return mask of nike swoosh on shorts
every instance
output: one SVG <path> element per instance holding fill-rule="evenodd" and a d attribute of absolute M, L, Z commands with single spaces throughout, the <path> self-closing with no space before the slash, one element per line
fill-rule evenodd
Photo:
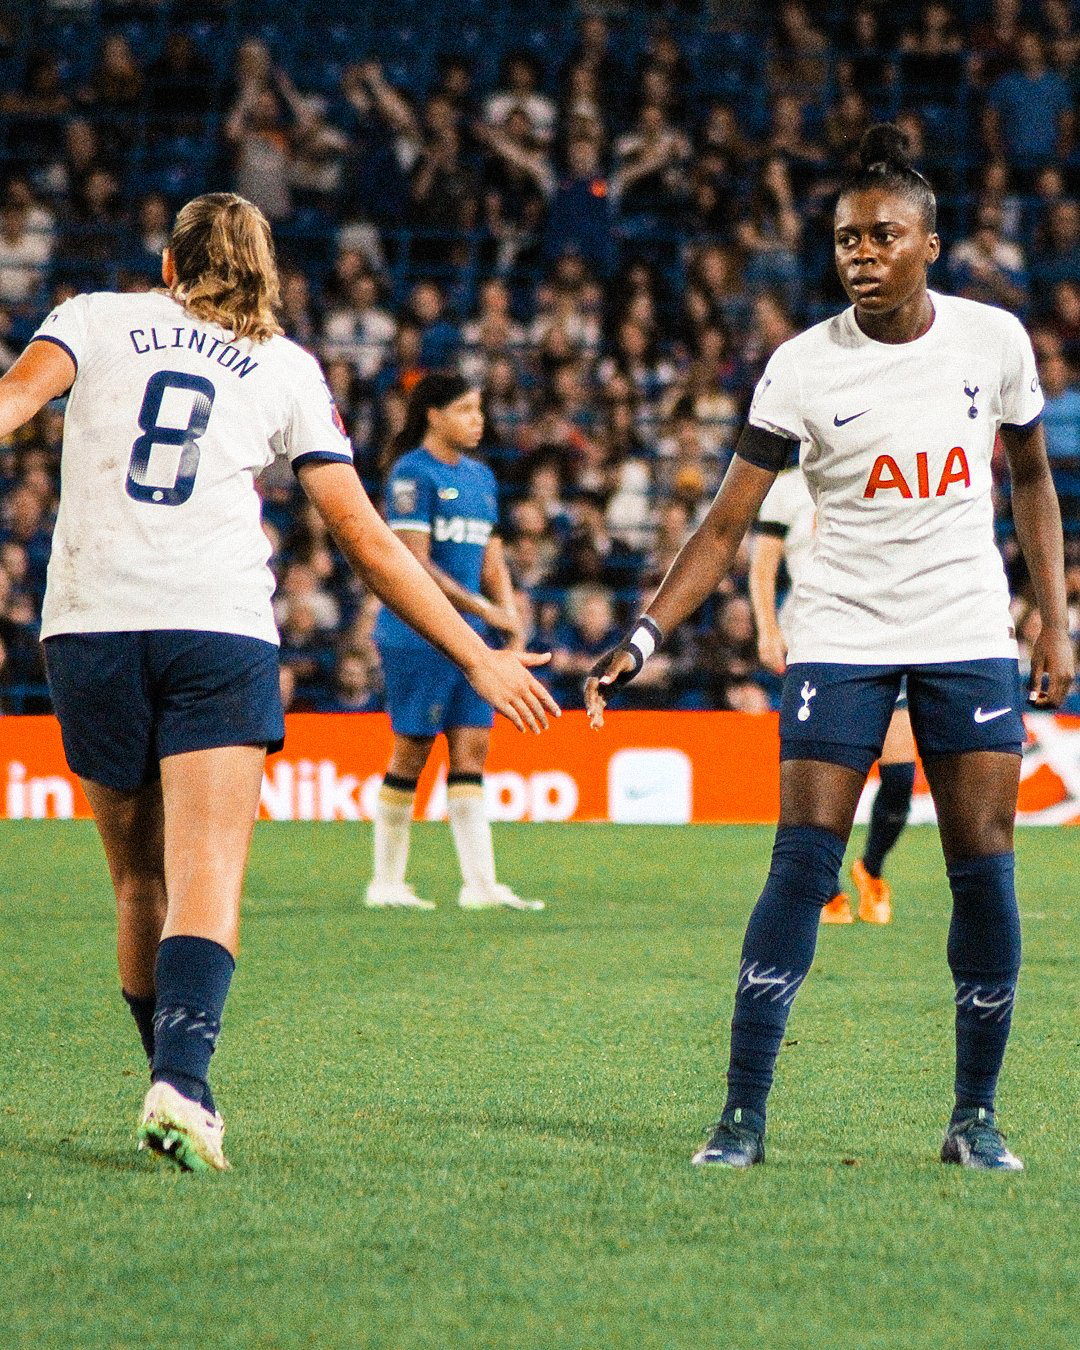
<path fill-rule="evenodd" d="M 978 707 L 973 714 L 974 720 L 978 725 L 993 720 L 1010 712 L 1013 709 L 1006 707 L 985 713 L 984 714 L 981 707 Z"/>

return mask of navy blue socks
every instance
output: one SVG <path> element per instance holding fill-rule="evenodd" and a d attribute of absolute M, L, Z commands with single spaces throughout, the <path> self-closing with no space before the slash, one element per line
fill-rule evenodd
<path fill-rule="evenodd" d="M 791 1006 L 814 957 L 821 909 L 835 894 L 846 842 L 831 831 L 815 826 L 786 826 L 777 830 L 769 875 L 763 891 L 751 915 L 743 945 L 732 1025 L 726 1111 L 747 1108 L 764 1118 L 774 1067 Z"/>
<path fill-rule="evenodd" d="M 880 878 L 886 855 L 895 844 L 907 821 L 910 810 L 915 778 L 915 762 L 888 763 L 880 766 L 880 785 L 872 807 L 869 829 L 862 860 L 870 877 Z"/>
<path fill-rule="evenodd" d="M 152 1064 L 154 1056 L 154 1015 L 156 1003 L 156 996 L 135 996 L 122 989 L 122 995 L 129 1008 L 137 1027 L 148 1062 Z"/>
<path fill-rule="evenodd" d="M 979 1106 L 993 1110 L 996 1087 L 1009 1033 L 1021 955 L 1020 923 L 1014 884 L 1015 857 L 1012 852 L 954 862 L 947 869 L 953 897 L 953 911 L 948 940 L 948 958 L 956 989 L 956 1070 L 955 1087 L 957 1112 Z"/>
<path fill-rule="evenodd" d="M 207 1082 L 209 1063 L 220 1032 L 222 1014 L 235 964 L 229 952 L 217 942 L 193 936 L 172 936 L 162 941 L 158 949 L 155 972 L 157 998 L 154 1019 L 155 1041 L 152 1080 L 168 1082 L 186 1097 L 202 1103 L 209 1112 L 215 1109 Z"/>

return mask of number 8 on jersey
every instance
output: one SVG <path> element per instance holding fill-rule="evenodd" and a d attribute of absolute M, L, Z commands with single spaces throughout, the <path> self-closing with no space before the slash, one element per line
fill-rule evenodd
<path fill-rule="evenodd" d="M 207 379 L 193 374 L 164 370 L 155 373 L 148 380 L 138 418 L 138 426 L 144 433 L 133 442 L 125 486 L 128 495 L 135 500 L 169 506 L 181 505 L 191 497 L 200 458 L 199 439 L 206 431 L 215 396 L 215 386 Z M 172 486 L 166 487 L 146 482 L 154 446 L 179 447 L 179 454 Z M 186 427 L 158 424 L 163 400 L 169 390 L 188 391 L 192 394 Z"/>

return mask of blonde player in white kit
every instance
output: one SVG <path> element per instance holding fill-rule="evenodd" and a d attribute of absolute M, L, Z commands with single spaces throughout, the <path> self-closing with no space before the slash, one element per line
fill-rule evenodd
<path fill-rule="evenodd" d="M 382 599 L 463 669 L 478 691 L 523 729 L 539 730 L 553 701 L 526 668 L 541 658 L 489 650 L 376 513 L 353 470 L 351 449 L 316 361 L 283 336 L 274 316 L 279 284 L 268 224 L 256 207 L 233 194 L 206 194 L 181 209 L 163 258 L 164 291 L 150 295 L 81 295 L 55 308 L 0 386 L 0 435 L 8 435 L 52 399 L 67 393 L 60 501 L 41 627 L 49 681 L 69 763 L 81 779 L 101 834 L 117 898 L 119 975 L 151 1064 L 152 1081 L 139 1130 L 140 1146 L 150 1147 L 186 1170 L 225 1169 L 221 1120 L 206 1080 L 234 964 L 241 890 L 267 749 L 280 749 L 285 731 L 278 686 L 277 636 L 270 605 L 273 584 L 254 477 L 279 454 L 286 456 L 351 564 Z"/>
<path fill-rule="evenodd" d="M 726 1106 L 697 1163 L 743 1168 L 763 1161 L 766 1101 L 789 1010 L 813 959 L 821 907 L 836 893 L 839 868 L 864 779 L 882 746 L 901 680 L 906 675 L 913 728 L 934 797 L 953 901 L 947 956 L 955 982 L 956 1101 L 940 1152 L 943 1161 L 981 1169 L 1019 1170 L 994 1120 L 995 1092 L 1010 1023 L 1020 958 L 1019 922 L 1014 887 L 1013 831 L 1023 737 L 1016 654 L 1003 567 L 992 538 L 991 455 L 999 431 L 1009 460 L 1017 533 L 1037 598 L 1043 628 L 1032 651 L 1032 701 L 1044 707 L 1061 703 L 1075 674 L 1066 611 L 1061 521 L 1039 422 L 1043 405 L 1030 344 L 1018 320 L 1001 310 L 927 291 L 927 271 L 940 252 L 933 191 L 909 163 L 902 134 L 886 124 L 869 129 L 859 148 L 860 167 L 841 191 L 833 221 L 836 265 L 853 307 L 778 347 L 759 385 L 730 470 L 705 520 L 679 554 L 635 630 L 598 667 L 586 686 L 587 707 L 599 726 L 608 694 L 635 674 L 664 635 L 692 614 L 722 579 L 776 476 L 796 450 L 817 511 L 816 546 L 796 590 L 781 718 L 781 806 L 769 878 L 749 921 L 737 980 Z"/>

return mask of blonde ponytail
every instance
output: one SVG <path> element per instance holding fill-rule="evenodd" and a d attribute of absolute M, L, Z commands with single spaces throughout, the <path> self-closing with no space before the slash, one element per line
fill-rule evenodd
<path fill-rule="evenodd" d="M 207 193 L 188 202 L 177 215 L 169 245 L 177 272 L 172 294 L 195 318 L 218 324 L 238 337 L 260 342 L 283 331 L 274 314 L 281 299 L 274 247 L 268 222 L 259 208 L 233 193 Z"/>

